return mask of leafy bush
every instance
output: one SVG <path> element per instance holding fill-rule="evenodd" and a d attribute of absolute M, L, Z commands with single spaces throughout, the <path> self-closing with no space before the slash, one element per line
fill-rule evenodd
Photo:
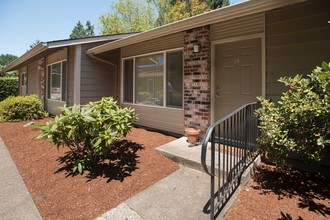
<path fill-rule="evenodd" d="M 75 105 L 68 108 L 66 107 L 62 108 L 61 114 L 55 117 L 54 121 L 49 122 L 41 128 L 42 134 L 38 137 L 43 138 L 49 138 L 52 143 L 56 144 L 57 148 L 67 146 L 71 151 L 73 159 L 73 173 L 77 172 L 81 173 L 85 170 L 92 170 L 93 166 L 99 163 L 101 159 L 106 159 L 113 143 L 128 134 L 137 118 L 133 109 L 127 108 L 120 108 L 112 97 L 108 97 L 96 102 L 90 102 L 86 107 L 82 108 Z"/>
<path fill-rule="evenodd" d="M 4 100 L 0 102 L 0 118 L 4 121 L 20 121 L 34 119 L 39 119 L 43 118 L 47 116 L 47 114 L 44 110 L 43 105 L 37 95 L 30 95 L 28 96 L 19 96 L 15 97 L 11 96 Z"/>
<path fill-rule="evenodd" d="M 330 64 L 323 62 L 322 67 L 318 67 L 309 75 L 305 78 L 301 75 L 297 75 L 293 78 L 282 77 L 279 81 L 289 87 L 289 90 L 283 94 L 278 106 L 266 99 L 259 98 L 263 107 L 256 111 L 260 121 L 261 136 L 258 141 L 261 145 L 264 152 L 267 152 L 269 159 L 273 160 L 276 164 L 283 167 L 287 165 L 286 158 L 290 152 L 296 153 L 307 162 L 318 163 L 329 153 L 330 139 Z"/>
<path fill-rule="evenodd" d="M 5 99 L 10 96 L 17 96 L 18 94 L 18 78 L 13 78 L 1 77 L 0 80 L 0 101 L 4 100 Z"/>

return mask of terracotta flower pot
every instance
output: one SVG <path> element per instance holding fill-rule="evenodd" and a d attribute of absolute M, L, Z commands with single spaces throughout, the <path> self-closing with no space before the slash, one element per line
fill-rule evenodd
<path fill-rule="evenodd" d="M 198 129 L 197 130 L 193 128 L 186 128 L 185 131 L 185 133 L 188 139 L 187 141 L 189 142 L 187 143 L 194 144 L 198 141 L 199 134 L 200 136 L 201 131 L 202 130 Z"/>

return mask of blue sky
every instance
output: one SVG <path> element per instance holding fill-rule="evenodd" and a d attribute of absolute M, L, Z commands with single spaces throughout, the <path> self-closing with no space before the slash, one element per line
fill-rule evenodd
<path fill-rule="evenodd" d="M 98 34 L 100 29 L 100 25 L 98 20 L 99 16 L 110 11 L 113 0 L 30 0 L 0 0 L 0 54 L 11 54 L 19 56 L 25 53 L 31 44 L 37 40 L 44 41 L 44 42 L 56 40 L 67 39 L 76 23 L 80 20 L 84 25 L 88 19 L 95 27 L 96 34 Z M 232 3 L 240 2 L 244 0 L 231 0 Z"/>

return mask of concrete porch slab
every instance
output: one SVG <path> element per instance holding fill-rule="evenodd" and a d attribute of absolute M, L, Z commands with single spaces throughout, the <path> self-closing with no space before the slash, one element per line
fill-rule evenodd
<path fill-rule="evenodd" d="M 187 137 L 182 137 L 178 139 L 161 146 L 155 149 L 156 151 L 157 152 L 162 154 L 176 162 L 183 165 L 184 166 L 204 172 L 201 165 L 201 149 L 202 149 L 201 145 L 190 146 L 190 145 L 187 141 Z M 206 163 L 207 166 L 210 171 L 211 159 L 211 150 L 210 152 L 211 145 L 209 144 L 207 148 Z M 217 167 L 219 163 L 219 159 L 217 155 L 215 158 L 215 166 Z M 223 153 L 220 153 L 220 161 L 223 156 Z M 231 156 L 233 161 L 234 157 L 235 156 Z"/>

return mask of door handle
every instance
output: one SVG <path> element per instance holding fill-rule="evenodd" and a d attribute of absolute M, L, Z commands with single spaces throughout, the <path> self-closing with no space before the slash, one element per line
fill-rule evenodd
<path fill-rule="evenodd" d="M 221 87 L 217 86 L 216 91 L 216 98 L 219 98 L 220 96 L 220 88 Z"/>

